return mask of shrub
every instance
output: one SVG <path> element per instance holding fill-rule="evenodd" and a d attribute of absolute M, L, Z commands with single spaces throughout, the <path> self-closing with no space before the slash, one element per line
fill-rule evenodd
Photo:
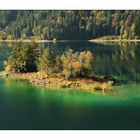
<path fill-rule="evenodd" d="M 6 73 L 7 72 L 11 72 L 12 70 L 12 66 L 11 65 L 7 65 L 5 68 Z"/>

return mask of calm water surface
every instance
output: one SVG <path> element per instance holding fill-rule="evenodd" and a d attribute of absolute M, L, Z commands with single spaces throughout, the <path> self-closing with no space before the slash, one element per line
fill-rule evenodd
<path fill-rule="evenodd" d="M 39 87 L 35 87 L 30 85 L 25 81 L 4 79 L 0 78 L 0 129 L 140 129 L 140 62 L 140 44 L 133 44 L 109 45 L 103 45 L 84 42 L 66 42 L 68 43 L 46 44 L 40 44 L 41 48 L 49 47 L 56 53 L 63 53 L 67 48 L 71 48 L 76 51 L 92 50 L 94 57 L 94 68 L 95 74 L 100 75 L 105 75 L 112 76 L 121 81 L 119 85 L 118 83 L 114 88 L 113 93 L 109 93 L 105 95 L 102 93 L 96 92 L 92 93 L 83 91 L 67 90 L 51 90 Z M 4 69 L 2 65 L 3 61 L 11 50 L 11 48 L 15 44 L 10 44 L 2 43 L 0 49 L 0 70 Z"/>

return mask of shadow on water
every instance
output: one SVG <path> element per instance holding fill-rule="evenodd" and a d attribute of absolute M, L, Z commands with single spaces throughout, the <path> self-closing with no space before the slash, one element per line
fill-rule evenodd
<path fill-rule="evenodd" d="M 140 129 L 140 124 L 139 120 L 140 116 L 140 110 L 139 112 L 140 107 L 136 106 L 125 107 L 125 106 L 118 107 L 118 106 L 87 106 L 83 105 L 75 106 L 77 105 L 72 106 L 64 105 L 59 104 L 55 105 L 51 103 L 48 103 L 49 107 L 46 106 L 45 110 L 44 110 L 31 102 L 29 105 L 29 103 L 25 106 L 24 106 L 17 104 L 19 106 L 17 107 L 13 105 L 10 107 L 5 107 L 5 110 L 1 109 L 0 124 L 0 129 L 34 129 L 32 130 L 38 129 L 42 129 L 40 130 L 47 129 L 59 129 L 57 130 L 64 129 L 81 129 L 79 130 L 86 129 L 93 129 L 97 130 L 112 129 Z"/>

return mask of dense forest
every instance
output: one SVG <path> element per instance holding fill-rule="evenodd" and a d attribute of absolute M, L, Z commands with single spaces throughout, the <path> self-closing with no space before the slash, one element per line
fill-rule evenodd
<path fill-rule="evenodd" d="M 0 39 L 46 39 L 50 40 L 55 38 L 58 39 L 89 39 L 96 38 L 104 36 L 116 36 L 122 39 L 135 39 L 139 38 L 140 34 L 140 11 L 128 11 L 130 10 L 122 11 L 116 10 L 102 11 L 92 10 L 94 11 L 80 10 L 76 11 L 68 10 L 50 11 L 52 10 L 38 11 L 28 11 L 30 10 L 22 11 L 17 11 L 13 10 L 11 11 L 0 11 Z"/>

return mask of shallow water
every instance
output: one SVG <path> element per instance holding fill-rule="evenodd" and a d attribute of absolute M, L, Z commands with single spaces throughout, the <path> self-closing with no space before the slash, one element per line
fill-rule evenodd
<path fill-rule="evenodd" d="M 93 51 L 95 56 L 94 61 L 95 73 L 99 75 L 109 75 L 114 76 L 119 79 L 125 82 L 115 86 L 112 93 L 93 92 L 93 93 L 81 90 L 77 91 L 73 90 L 62 90 L 58 89 L 52 90 L 44 88 L 32 86 L 27 83 L 29 82 L 18 80 L 0 79 L 0 129 L 140 129 L 140 85 L 139 81 L 140 65 L 139 45 L 134 46 L 133 45 L 131 49 L 130 46 L 125 47 L 125 51 L 121 46 L 102 46 L 89 43 L 65 43 L 60 43 L 48 46 L 48 47 L 57 49 L 57 53 L 61 53 L 67 48 L 63 47 L 69 45 L 69 47 L 74 49 L 78 51 L 83 50 L 89 50 Z M 4 54 L 0 56 L 1 60 L 5 58 Z M 43 49 L 44 45 L 45 44 L 41 44 Z M 76 46 L 79 44 L 80 47 Z"/>

